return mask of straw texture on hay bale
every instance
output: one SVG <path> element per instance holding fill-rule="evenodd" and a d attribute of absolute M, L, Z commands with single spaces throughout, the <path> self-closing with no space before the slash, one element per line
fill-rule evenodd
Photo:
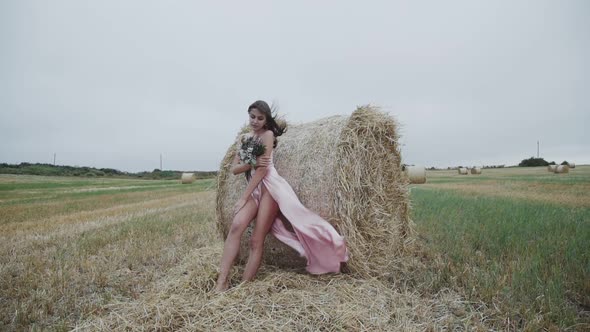
<path fill-rule="evenodd" d="M 572 169 L 575 168 L 575 163 L 573 162 L 569 162 L 568 161 L 567 166 Z"/>
<path fill-rule="evenodd" d="M 555 170 L 555 173 L 569 173 L 569 166 L 565 165 L 558 165 Z"/>
<path fill-rule="evenodd" d="M 458 168 L 458 174 L 463 175 L 467 175 L 468 173 L 468 169 L 466 168 L 460 167 L 462 168 Z"/>
<path fill-rule="evenodd" d="M 426 172 L 425 167 L 421 166 L 406 166 L 405 168 L 405 172 L 411 184 L 422 184 L 426 183 Z"/>
<path fill-rule="evenodd" d="M 274 154 L 275 167 L 292 187 L 304 205 L 331 223 L 346 240 L 350 255 L 348 266 L 352 272 L 375 274 L 385 273 L 392 261 L 390 256 L 395 254 L 411 231 L 407 185 L 407 179 L 402 175 L 398 137 L 398 125 L 392 117 L 371 106 L 360 107 L 349 116 L 335 116 L 304 124 L 290 126 L 287 132 L 281 136 Z M 232 207 L 245 188 L 246 183 L 244 174 L 231 175 L 230 168 L 237 146 L 235 142 L 228 150 L 221 164 L 218 177 L 216 205 L 217 226 L 223 237 L 227 236 L 233 216 Z M 264 262 L 270 264 L 287 267 L 305 267 L 305 261 L 292 249 L 269 235 L 265 243 Z M 246 259 L 248 251 L 248 236 L 243 236 L 239 259 Z"/>
<path fill-rule="evenodd" d="M 184 184 L 191 184 L 195 182 L 196 178 L 194 173 L 182 173 L 181 179 L 181 183 Z"/>
<path fill-rule="evenodd" d="M 548 172 L 550 172 L 554 173 L 557 167 L 557 165 L 547 165 L 549 166 L 547 168 Z"/>
<path fill-rule="evenodd" d="M 471 174 L 473 174 L 477 175 L 482 174 L 482 169 L 479 167 L 475 167 L 471 168 Z"/>

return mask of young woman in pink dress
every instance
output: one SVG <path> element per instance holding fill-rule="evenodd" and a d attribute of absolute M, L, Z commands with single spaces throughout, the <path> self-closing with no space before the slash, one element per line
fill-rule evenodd
<path fill-rule="evenodd" d="M 340 272 L 340 264 L 348 260 L 348 253 L 344 239 L 328 222 L 302 205 L 292 188 L 277 172 L 273 164 L 273 150 L 277 145 L 277 136 L 282 135 L 286 128 L 277 124 L 267 103 L 259 100 L 248 107 L 249 122 L 251 130 L 249 134 L 261 140 L 265 147 L 264 155 L 258 156 L 255 169 L 249 164 L 242 163 L 237 152 L 232 163 L 231 172 L 235 175 L 250 171 L 251 175 L 246 189 L 234 206 L 234 217 L 227 237 L 225 241 L 216 288 L 217 291 L 225 291 L 229 286 L 229 276 L 233 263 L 239 251 L 241 237 L 253 218 L 257 220 L 251 238 L 248 259 L 243 276 L 243 281 L 251 281 L 254 277 L 262 261 L 264 239 L 269 231 L 278 239 L 294 249 L 307 260 L 307 271 L 313 274 L 334 273 Z M 294 232 L 289 231 L 278 217 L 279 211 L 291 223 Z"/>

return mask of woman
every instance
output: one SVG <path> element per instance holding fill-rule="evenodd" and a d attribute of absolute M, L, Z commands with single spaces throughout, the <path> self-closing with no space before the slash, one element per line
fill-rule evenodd
<path fill-rule="evenodd" d="M 255 170 L 250 164 L 242 163 L 238 152 L 234 158 L 231 169 L 233 175 L 250 171 L 248 184 L 240 199 L 235 203 L 233 220 L 224 247 L 216 290 L 223 291 L 229 287 L 229 273 L 239 250 L 241 236 L 253 219 L 257 219 L 250 241 L 248 261 L 244 270 L 243 281 L 249 281 L 253 279 L 261 263 L 265 236 L 271 229 L 274 236 L 297 251 L 307 259 L 307 271 L 313 274 L 336 273 L 340 271 L 340 263 L 348 261 L 348 254 L 344 240 L 329 223 L 302 205 L 291 187 L 277 172 L 273 164 L 273 150 L 277 145 L 277 137 L 287 130 L 285 125 L 278 125 L 267 103 L 259 100 L 250 105 L 248 112 L 251 131 L 248 135 L 260 140 L 265 147 L 265 153 L 258 157 Z M 279 211 L 291 223 L 294 232 L 288 231 L 278 217 Z"/>

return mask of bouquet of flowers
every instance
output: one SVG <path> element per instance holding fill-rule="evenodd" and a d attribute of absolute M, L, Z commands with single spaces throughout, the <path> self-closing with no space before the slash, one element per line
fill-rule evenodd
<path fill-rule="evenodd" d="M 264 154 L 266 149 L 264 145 L 259 137 L 249 136 L 245 136 L 247 137 L 242 138 L 242 142 L 241 147 L 238 152 L 240 160 L 245 163 L 256 167 L 256 158 Z"/>

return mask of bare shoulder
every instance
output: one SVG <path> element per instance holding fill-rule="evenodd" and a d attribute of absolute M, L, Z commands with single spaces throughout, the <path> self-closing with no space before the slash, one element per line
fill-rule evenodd
<path fill-rule="evenodd" d="M 272 131 L 270 130 L 268 130 L 264 132 L 260 137 L 265 143 L 273 142 L 274 140 L 274 135 Z"/>
<path fill-rule="evenodd" d="M 263 133 L 262 133 L 260 137 L 263 143 L 263 144 L 267 146 L 267 148 L 272 148 L 273 146 L 274 139 L 274 135 L 272 131 L 270 130 L 268 130 Z"/>

